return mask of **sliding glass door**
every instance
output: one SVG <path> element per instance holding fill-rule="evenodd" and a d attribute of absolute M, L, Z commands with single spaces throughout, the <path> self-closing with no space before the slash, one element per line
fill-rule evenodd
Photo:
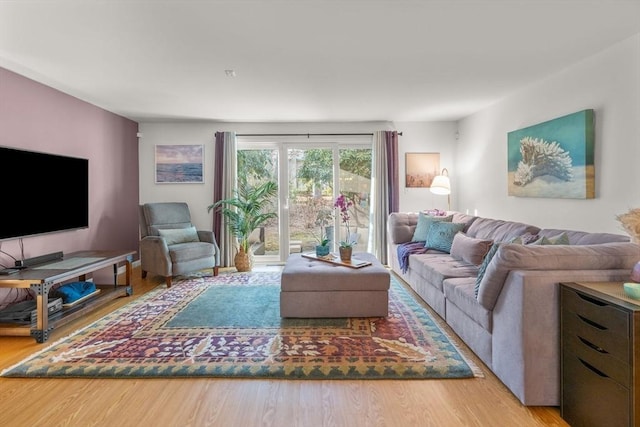
<path fill-rule="evenodd" d="M 369 232 L 369 205 L 371 185 L 371 150 L 370 143 L 351 144 L 338 141 L 310 142 L 245 142 L 239 139 L 238 150 L 238 180 L 247 179 L 251 183 L 260 183 L 271 179 L 278 183 L 279 193 L 278 200 L 273 202 L 273 209 L 279 213 L 278 220 L 273 220 L 253 234 L 254 262 L 284 262 L 289 254 L 314 251 L 316 243 L 324 237 L 330 239 L 332 251 L 337 251 L 337 243 L 348 238 L 345 227 L 337 216 L 333 204 L 337 195 L 342 194 L 354 204 L 349 208 L 351 239 L 357 242 L 355 251 L 367 251 Z"/>

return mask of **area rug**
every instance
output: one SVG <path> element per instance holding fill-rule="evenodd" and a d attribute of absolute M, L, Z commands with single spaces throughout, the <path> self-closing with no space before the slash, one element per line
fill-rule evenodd
<path fill-rule="evenodd" d="M 396 278 L 392 276 L 388 318 L 282 319 L 279 315 L 279 295 L 280 271 L 242 273 L 224 273 L 217 276 L 190 277 L 177 280 L 171 288 L 159 287 L 1 373 L 5 377 L 69 377 L 114 378 L 197 377 L 309 379 L 443 379 L 482 376 L 481 370 L 464 356 L 430 314 Z"/>

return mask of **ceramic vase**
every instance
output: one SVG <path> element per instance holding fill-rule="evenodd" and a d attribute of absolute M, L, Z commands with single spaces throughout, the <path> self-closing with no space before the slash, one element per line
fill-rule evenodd
<path fill-rule="evenodd" d="M 353 247 L 340 247 L 339 250 L 340 257 L 341 261 L 346 262 L 351 260 Z"/>
<path fill-rule="evenodd" d="M 634 265 L 634 266 L 631 273 L 630 280 L 633 282 L 640 283 L 640 262 L 639 262 Z"/>
<path fill-rule="evenodd" d="M 316 245 L 315 249 L 316 251 L 316 256 L 321 257 L 326 256 L 328 255 L 330 251 L 329 249 L 330 249 L 328 245 Z"/>

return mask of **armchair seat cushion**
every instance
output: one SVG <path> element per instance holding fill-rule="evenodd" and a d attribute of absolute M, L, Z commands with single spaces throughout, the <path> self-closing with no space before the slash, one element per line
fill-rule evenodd
<path fill-rule="evenodd" d="M 208 243 L 202 242 L 190 242 L 186 243 L 179 243 L 169 246 L 169 254 L 173 263 L 178 263 L 188 261 L 195 259 L 211 257 L 213 259 L 215 252 L 214 246 Z"/>

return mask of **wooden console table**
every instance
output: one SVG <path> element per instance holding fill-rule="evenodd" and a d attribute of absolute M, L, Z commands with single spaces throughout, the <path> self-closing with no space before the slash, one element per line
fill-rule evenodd
<path fill-rule="evenodd" d="M 36 295 L 36 305 L 37 315 L 35 321 L 32 320 L 31 325 L 21 325 L 9 323 L 0 324 L 0 335 L 21 336 L 33 336 L 39 344 L 46 341 L 54 327 L 62 325 L 82 316 L 86 313 L 118 297 L 132 295 L 133 291 L 131 284 L 132 262 L 135 251 L 81 251 L 64 255 L 63 259 L 27 268 L 15 274 L 0 277 L 0 287 L 32 289 Z M 80 303 L 63 308 L 61 313 L 50 320 L 48 310 L 49 292 L 54 285 L 73 280 L 86 281 L 96 271 L 109 266 L 113 267 L 114 285 L 95 284 L 100 292 Z M 118 273 L 118 267 L 123 264 L 126 268 L 125 283 L 120 285 L 117 283 Z"/>

